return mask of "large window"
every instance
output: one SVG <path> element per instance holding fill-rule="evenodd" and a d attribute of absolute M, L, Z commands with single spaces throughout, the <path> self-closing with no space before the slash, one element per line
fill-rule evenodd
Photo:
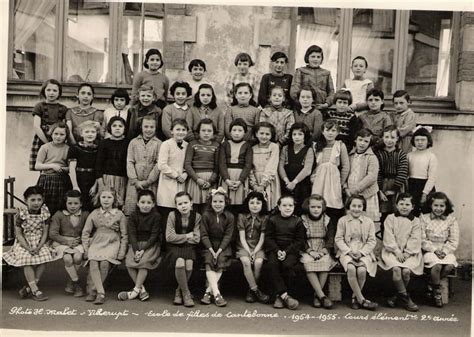
<path fill-rule="evenodd" d="M 453 13 L 440 11 L 411 11 L 408 38 L 408 45 L 406 75 L 406 80 L 405 85 L 407 90 L 415 96 L 448 96 L 449 81 L 450 77 L 449 75 L 451 60 L 451 48 Z"/>
<path fill-rule="evenodd" d="M 12 72 L 9 77 L 16 79 L 33 80 L 44 80 L 53 76 L 55 30 L 56 28 L 56 0 L 39 1 L 23 0 L 16 0 L 13 4 L 13 32 L 14 36 L 13 43 Z"/>
<path fill-rule="evenodd" d="M 65 82 L 80 82 L 107 83 L 113 85 L 132 83 L 133 74 L 142 69 L 143 56 L 148 48 L 163 48 L 163 29 L 164 7 L 163 3 L 150 3 L 83 0 L 10 0 L 13 21 L 10 26 L 10 46 L 11 58 L 8 77 L 12 79 L 42 81 L 52 77 Z"/>

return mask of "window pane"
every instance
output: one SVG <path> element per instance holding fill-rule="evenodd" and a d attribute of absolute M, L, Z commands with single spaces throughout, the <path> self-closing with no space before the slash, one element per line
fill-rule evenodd
<path fill-rule="evenodd" d="M 352 43 L 352 59 L 357 56 L 364 56 L 368 62 L 368 69 L 365 75 L 366 78 L 371 79 L 374 83 L 375 87 L 380 88 L 386 95 L 391 93 L 392 85 L 392 75 L 394 51 L 395 29 L 395 10 L 354 9 L 353 20 Z"/>
<path fill-rule="evenodd" d="M 442 11 L 412 11 L 410 17 L 408 49 L 406 77 L 406 89 L 412 96 L 447 96 L 448 92 L 452 30 L 452 12 Z"/>
<path fill-rule="evenodd" d="M 163 49 L 163 22 L 164 8 L 163 4 L 147 3 L 143 4 L 139 3 L 126 3 L 124 7 L 123 25 L 121 41 L 122 49 L 122 71 L 120 83 L 132 84 L 133 75 L 141 71 L 145 54 L 148 49 L 153 48 L 158 48 L 162 53 Z"/>
<path fill-rule="evenodd" d="M 53 77 L 55 29 L 56 1 L 52 0 L 39 1 L 33 0 L 16 0 L 14 3 L 14 35 L 13 66 L 13 78 L 29 80 L 44 80 Z"/>
<path fill-rule="evenodd" d="M 338 41 L 340 29 L 340 9 L 334 8 L 299 8 L 298 13 L 300 18 L 297 27 L 297 36 L 295 62 L 296 68 L 305 66 L 304 57 L 307 48 L 312 45 L 318 45 L 323 49 L 324 57 L 322 67 L 330 71 L 334 84 L 336 84 L 337 76 Z"/>
<path fill-rule="evenodd" d="M 109 27 L 110 23 L 109 10 L 109 4 L 102 1 L 69 0 L 69 11 L 67 19 L 66 52 L 66 56 L 64 62 L 64 80 L 71 82 L 104 82 L 108 81 L 109 43 Z"/>

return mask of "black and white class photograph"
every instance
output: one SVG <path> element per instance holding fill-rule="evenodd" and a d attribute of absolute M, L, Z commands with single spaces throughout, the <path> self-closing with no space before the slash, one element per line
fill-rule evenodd
<path fill-rule="evenodd" d="M 3 243 L 2 248 L 0 334 L 4 336 L 132 335 L 143 336 L 245 335 L 250 336 L 470 336 L 472 307 L 472 251 L 474 200 L 474 3 L 464 0 L 443 3 L 354 1 L 189 1 L 1 0 L 1 98 L 0 163 Z"/>

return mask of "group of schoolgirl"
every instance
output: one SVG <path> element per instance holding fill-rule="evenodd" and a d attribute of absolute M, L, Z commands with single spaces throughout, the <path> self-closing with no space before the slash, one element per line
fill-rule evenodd
<path fill-rule="evenodd" d="M 411 272 L 420 272 L 408 261 L 422 253 L 416 248 L 422 241 L 426 267 L 431 268 L 433 297 L 440 306 L 439 280 L 457 263 L 452 252 L 456 249 L 458 232 L 449 199 L 444 195 L 427 199 L 434 189 L 437 161 L 429 148 L 433 143 L 426 127 L 413 132 L 414 120 L 409 95 L 402 91 L 394 94 L 395 115 L 389 116 L 383 111 L 383 93 L 363 78 L 368 62 L 361 56 L 352 61 L 353 79 L 345 82 L 349 90 L 339 91 L 334 95 L 330 73 L 320 67 L 324 56 L 321 48 L 312 45 L 304 56 L 308 66 L 297 69 L 293 80 L 283 72 L 287 59 L 283 53 L 272 56 L 273 73 L 262 79 L 259 98 L 269 97 L 262 111 L 250 104 L 257 81 L 235 82 L 249 74 L 248 69 L 252 62 L 245 53 L 236 59 L 239 76 L 231 76 L 233 104 L 224 117 L 217 109 L 213 87 L 206 83 L 200 84 L 191 109 L 188 104 L 192 90 L 187 82 L 175 82 L 170 90 L 175 102 L 165 107 L 168 79 L 158 71 L 163 64 L 159 50 L 148 50 L 144 64 L 146 71 L 135 76 L 131 100 L 137 102 L 127 111 L 129 100 L 127 92 L 117 90 L 112 97 L 113 107 L 103 113 L 91 106 L 95 90 L 88 84 L 79 85 L 77 106 L 68 110 L 59 103 L 61 84 L 49 79 L 40 90 L 44 101 L 34 108 L 35 137 L 30 163 L 40 172 L 39 191 L 24 193 L 28 208 L 17 215 L 17 247 L 4 256 L 13 265 L 23 266 L 28 285 L 21 289 L 22 296 L 45 299 L 37 285 L 46 261 L 63 256 L 67 270 L 73 282 L 66 289 L 79 296 L 77 269 L 83 258 L 90 264 L 90 274 L 95 290 L 88 298 L 101 305 L 105 299 L 103 283 L 111 264 L 117 264 L 124 258 L 135 287 L 132 291 L 119 294 L 120 299 L 149 298 L 143 284 L 149 269 L 156 268 L 161 236 L 156 203 L 163 219 L 167 219 L 166 239 L 172 246 L 178 285 L 174 303 L 193 304 L 187 284 L 195 255 L 192 245 L 201 242 L 204 247 L 208 287 L 201 302 L 222 305 L 226 303 L 218 289 L 218 282 L 229 261 L 234 214 L 224 210 L 227 206 L 235 213 L 246 208 L 248 216 L 239 215 L 237 223 L 241 247 L 238 251 L 250 289 L 246 300 L 267 302 L 269 298 L 256 287 L 265 251 L 276 296 L 274 307 L 297 308 L 298 302 L 287 294 L 285 279 L 301 256 L 315 293 L 314 305 L 329 308 L 333 305 L 321 290 L 334 263 L 332 255 L 334 243 L 354 294 L 351 306 L 375 309 L 376 304 L 365 299 L 361 293 L 367 272 L 375 276 L 376 261 L 372 251 L 375 245 L 374 221 L 379 221 L 381 211 L 386 224 L 384 242 L 395 259 L 386 259 L 382 265 L 392 269 L 399 294 L 391 303 L 415 309 L 405 290 Z M 425 239 L 417 241 L 411 236 L 402 243 L 399 223 L 405 214 L 416 237 L 417 217 L 422 207 L 431 212 L 420 216 Z M 48 237 L 47 223 L 53 213 L 50 238 L 64 248 L 49 251 L 45 243 Z M 197 73 L 196 83 L 205 71 L 205 64 L 197 60 L 189 71 Z M 278 210 L 267 222 L 258 217 L 264 208 Z M 286 108 L 292 98 L 300 104 L 294 113 Z M 398 208 L 402 202 L 410 204 L 408 215 Z M 353 102 L 352 96 L 363 97 L 365 92 L 366 102 Z M 262 208 L 252 212 L 252 200 Z M 346 200 L 348 214 L 344 216 L 343 196 Z M 406 188 L 412 195 L 400 199 Z M 439 203 L 444 212 L 433 211 Z M 361 107 L 369 110 L 358 114 Z M 331 110 L 333 99 L 337 109 Z"/>

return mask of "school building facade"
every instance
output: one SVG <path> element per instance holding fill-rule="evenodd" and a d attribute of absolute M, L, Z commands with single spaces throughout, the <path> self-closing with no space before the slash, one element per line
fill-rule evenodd
<path fill-rule="evenodd" d="M 330 70 L 336 87 L 341 88 L 344 79 L 351 77 L 350 64 L 354 56 L 362 55 L 368 59 L 369 65 L 366 76 L 386 93 L 386 109 L 391 109 L 391 93 L 398 89 L 406 89 L 412 97 L 412 109 L 416 112 L 418 124 L 433 126 L 434 151 L 440 162 L 436 188 L 447 193 L 453 200 L 462 235 L 457 254 L 460 260 L 472 260 L 474 117 L 474 12 L 426 11 L 377 9 L 197 5 L 76 0 L 9 0 L 9 21 L 5 175 L 16 177 L 16 195 L 20 196 L 25 187 L 36 182 L 39 173 L 28 171 L 28 159 L 33 133 L 32 107 L 39 101 L 39 92 L 42 82 L 50 77 L 64 82 L 62 102 L 68 106 L 74 106 L 74 94 L 80 82 L 91 82 L 96 90 L 94 106 L 105 109 L 112 91 L 118 87 L 131 88 L 133 74 L 142 70 L 143 55 L 150 48 L 160 48 L 164 57 L 164 71 L 171 81 L 188 76 L 187 64 L 194 58 L 203 59 L 207 65 L 207 78 L 213 82 L 221 105 L 225 96 L 224 83 L 226 76 L 235 71 L 234 56 L 243 50 L 252 56 L 256 64 L 250 71 L 262 75 L 269 72 L 270 56 L 275 51 L 285 51 L 289 57 L 288 72 L 293 73 L 296 68 L 304 65 L 303 57 L 307 47 L 315 43 L 324 49 L 323 67 Z"/>

